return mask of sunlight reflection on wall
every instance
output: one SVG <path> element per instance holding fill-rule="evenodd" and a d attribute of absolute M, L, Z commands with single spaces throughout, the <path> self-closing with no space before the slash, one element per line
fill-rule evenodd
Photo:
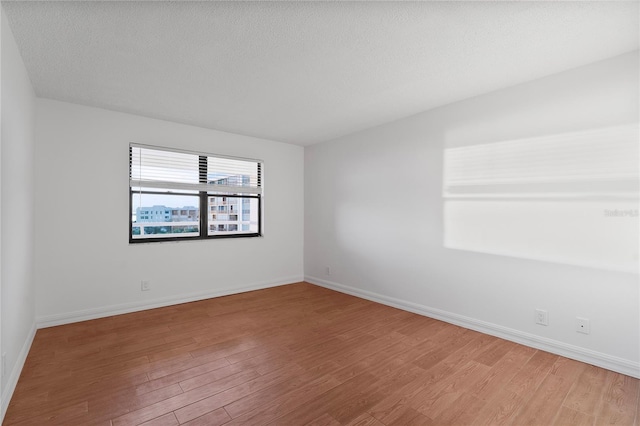
<path fill-rule="evenodd" d="M 639 179 L 638 152 L 639 128 L 636 124 L 532 138 L 449 148 L 444 149 L 443 191 L 444 203 L 444 246 L 450 248 L 634 273 L 638 273 L 639 197 Z"/>

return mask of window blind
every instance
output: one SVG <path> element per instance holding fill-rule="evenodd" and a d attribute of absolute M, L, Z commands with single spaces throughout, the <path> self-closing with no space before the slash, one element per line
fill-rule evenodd
<path fill-rule="evenodd" d="M 260 160 L 236 158 L 193 152 L 175 150 L 135 144 L 130 144 L 130 166 L 129 179 L 131 188 L 152 188 L 180 192 L 189 191 L 206 192 L 220 194 L 245 194 L 262 195 L 262 172 L 263 166 Z"/>

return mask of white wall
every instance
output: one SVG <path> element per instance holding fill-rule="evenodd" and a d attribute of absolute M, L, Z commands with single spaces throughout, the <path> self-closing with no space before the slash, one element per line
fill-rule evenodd
<path fill-rule="evenodd" d="M 454 104 L 305 149 L 305 276 L 308 281 L 367 297 L 640 377 L 640 322 L 638 264 L 638 217 L 605 217 L 603 209 L 637 209 L 638 107 L 638 52 L 622 56 Z M 447 149 L 464 146 L 482 147 L 495 142 L 560 137 L 582 131 L 591 136 L 604 129 L 634 123 L 636 127 L 624 148 L 636 164 L 633 173 L 614 182 L 587 175 L 567 193 L 555 193 L 564 183 L 551 181 L 535 195 L 529 186 L 512 195 L 498 194 L 464 200 L 465 206 L 443 196 L 444 153 Z M 606 262 L 592 262 L 594 253 L 570 253 L 574 238 L 583 234 L 604 255 L 611 243 L 606 239 L 608 226 L 616 229 L 624 249 Z M 590 318 L 591 335 L 576 333 L 575 316 Z M 534 308 L 548 309 L 549 327 L 534 324 Z M 605 162 L 609 152 L 585 152 L 584 164 L 600 156 Z M 559 210 L 557 218 L 543 216 L 551 208 Z M 524 237 L 508 239 L 505 228 Z M 545 251 L 556 244 L 563 244 L 563 249 Z"/>
<path fill-rule="evenodd" d="M 35 296 L 33 272 L 33 250 L 34 246 L 33 221 L 34 216 L 33 177 L 35 106 L 35 95 L 5 15 L 2 11 L 1 38 L 1 126 L 1 234 L 1 351 L 6 354 L 6 373 L 2 380 L 2 418 L 16 383 L 35 332 Z"/>
<path fill-rule="evenodd" d="M 37 99 L 36 154 L 36 208 L 38 212 L 36 223 L 36 311 L 39 325 L 56 324 L 114 313 L 299 281 L 303 279 L 303 148 L 291 145 L 50 100 Z M 128 244 L 128 147 L 131 142 L 264 160 L 264 237 L 139 244 Z M 140 280 L 150 280 L 152 291 L 140 292 Z"/>

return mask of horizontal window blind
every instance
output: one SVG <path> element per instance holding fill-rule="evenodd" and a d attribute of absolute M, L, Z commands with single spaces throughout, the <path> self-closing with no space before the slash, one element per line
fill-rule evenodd
<path fill-rule="evenodd" d="M 190 191 L 206 192 L 220 194 L 245 194 L 262 195 L 262 162 L 258 160 L 235 158 L 199 153 L 181 151 L 134 144 L 130 144 L 130 172 L 129 179 L 131 188 L 145 188 L 179 192 Z"/>

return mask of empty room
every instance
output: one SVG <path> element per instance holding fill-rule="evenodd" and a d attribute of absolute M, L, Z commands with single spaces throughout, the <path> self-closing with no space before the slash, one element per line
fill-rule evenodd
<path fill-rule="evenodd" d="M 5 1 L 1 1 L 0 121 L 0 422 L 4 425 L 287 425 L 640 425 L 640 53 L 640 3 L 636 1 L 502 1 L 346 2 L 294 1 Z"/>

